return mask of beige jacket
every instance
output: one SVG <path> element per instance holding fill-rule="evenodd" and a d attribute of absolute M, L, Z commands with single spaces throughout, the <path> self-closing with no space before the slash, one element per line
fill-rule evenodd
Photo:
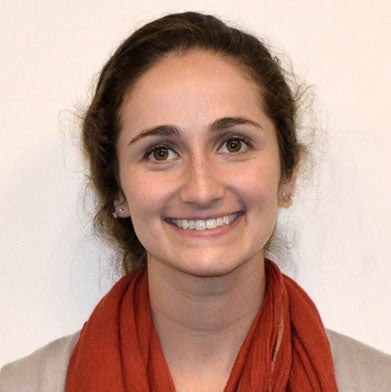
<path fill-rule="evenodd" d="M 0 370 L 0 392 L 63 392 L 65 388 L 66 375 L 69 360 L 79 335 L 78 333 L 57 340 L 40 349 L 29 356 L 7 365 Z M 327 330 L 332 350 L 338 387 L 340 392 L 391 392 L 391 356 L 378 351 L 343 335 Z"/>

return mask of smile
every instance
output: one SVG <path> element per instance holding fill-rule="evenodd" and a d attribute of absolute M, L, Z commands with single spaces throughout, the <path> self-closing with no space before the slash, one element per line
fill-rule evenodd
<path fill-rule="evenodd" d="M 177 219 L 171 218 L 167 219 L 167 221 L 178 228 L 186 230 L 198 230 L 196 231 L 210 230 L 229 225 L 236 221 L 241 214 L 243 213 L 237 212 L 235 213 L 216 218 L 212 219 L 208 219 L 204 220 L 200 219 L 192 220 L 194 219 Z"/>

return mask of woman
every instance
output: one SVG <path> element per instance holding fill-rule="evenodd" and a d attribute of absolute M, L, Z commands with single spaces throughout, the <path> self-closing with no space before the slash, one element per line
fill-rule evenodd
<path fill-rule="evenodd" d="M 2 391 L 299 391 L 385 391 L 391 388 L 389 357 L 341 335 L 325 331 L 314 304 L 297 284 L 282 274 L 274 263 L 264 256 L 275 227 L 278 208 L 291 205 L 302 147 L 296 137 L 296 98 L 288 86 L 278 62 L 256 38 L 228 26 L 212 16 L 185 13 L 166 16 L 141 28 L 125 41 L 103 68 L 93 100 L 86 114 L 83 129 L 83 146 L 90 166 L 91 180 L 100 204 L 96 225 L 112 239 L 123 256 L 124 276 L 101 301 L 79 334 L 61 339 L 2 370 L 0 384 Z"/>

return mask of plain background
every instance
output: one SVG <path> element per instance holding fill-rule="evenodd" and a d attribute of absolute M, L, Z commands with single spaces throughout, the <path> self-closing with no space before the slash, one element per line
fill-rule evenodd
<path fill-rule="evenodd" d="M 288 237 L 289 256 L 285 257 L 284 268 L 301 283 L 317 304 L 326 326 L 391 353 L 391 276 L 389 244 L 391 231 L 390 196 L 391 98 L 390 1 L 259 1 L 244 0 L 238 1 L 113 1 L 73 0 L 63 1 L 1 0 L 0 25 L 0 160 L 0 250 L 0 365 L 26 354 L 52 339 L 79 330 L 96 303 L 112 284 L 115 278 L 107 253 L 91 234 L 90 219 L 84 211 L 84 175 L 77 145 L 78 123 L 75 112 L 88 101 L 97 73 L 119 42 L 137 27 L 154 18 L 173 11 L 196 10 L 213 13 L 266 38 L 278 53 L 288 53 L 297 74 L 311 85 L 317 97 L 317 132 L 313 181 L 303 181 L 292 209 L 282 212 L 281 229 Z"/>

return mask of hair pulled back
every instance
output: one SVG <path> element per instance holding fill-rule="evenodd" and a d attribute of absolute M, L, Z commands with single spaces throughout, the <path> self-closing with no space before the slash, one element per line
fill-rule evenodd
<path fill-rule="evenodd" d="M 89 168 L 91 184 L 97 196 L 98 211 L 95 217 L 95 227 L 98 232 L 115 243 L 117 251 L 122 255 L 122 266 L 125 273 L 146 264 L 146 252 L 135 234 L 131 219 L 113 219 L 113 204 L 121 191 L 118 173 L 118 164 L 116 145 L 120 129 L 120 116 L 121 106 L 125 96 L 141 76 L 166 55 L 170 53 L 182 53 L 195 48 L 209 50 L 232 59 L 238 63 L 260 87 L 262 107 L 274 124 L 277 132 L 281 165 L 281 174 L 283 178 L 290 178 L 297 162 L 300 148 L 296 135 L 296 100 L 284 77 L 284 73 L 277 59 L 273 57 L 263 43 L 253 36 L 227 25 L 215 17 L 192 12 L 185 12 L 166 16 L 144 25 L 123 42 L 102 69 L 93 99 L 85 114 L 82 129 L 82 145 Z"/>

